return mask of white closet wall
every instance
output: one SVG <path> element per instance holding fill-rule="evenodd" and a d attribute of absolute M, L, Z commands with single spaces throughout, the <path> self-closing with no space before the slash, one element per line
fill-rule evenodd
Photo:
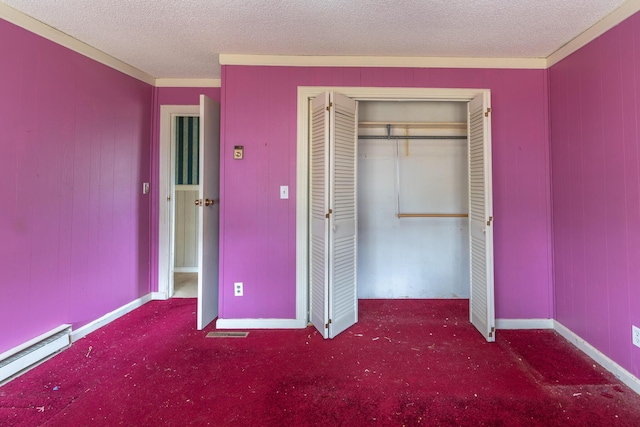
<path fill-rule="evenodd" d="M 400 213 L 468 213 L 467 154 L 467 139 L 403 140 L 359 139 L 358 148 L 358 298 L 469 298 L 469 259 L 468 218 L 398 218 L 398 189 L 400 198 Z M 359 102 L 360 135 L 386 135 L 387 129 L 375 123 L 391 123 L 392 135 L 466 135 L 467 104 L 460 102 Z M 425 123 L 459 123 L 431 128 Z M 426 125 L 408 126 L 399 124 L 419 122 Z"/>
<path fill-rule="evenodd" d="M 198 268 L 198 261 L 197 257 L 198 253 L 198 207 L 193 203 L 198 197 L 198 185 L 175 185 L 175 234 L 174 267 L 175 271 L 181 272 L 195 272 Z"/>

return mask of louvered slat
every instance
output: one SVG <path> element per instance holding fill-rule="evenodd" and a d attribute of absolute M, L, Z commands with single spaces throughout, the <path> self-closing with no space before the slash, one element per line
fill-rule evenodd
<path fill-rule="evenodd" d="M 332 230 L 331 246 L 329 309 L 331 321 L 329 336 L 334 337 L 357 321 L 356 261 L 357 257 L 357 183 L 356 179 L 357 175 L 357 141 L 356 137 L 357 123 L 357 104 L 348 98 L 337 94 L 333 94 L 332 134 L 333 138 L 331 155 L 332 159 L 331 204 L 333 211 L 331 220 Z"/>
<path fill-rule="evenodd" d="M 493 304 L 493 292 L 492 229 L 487 223 L 491 211 L 490 184 L 491 162 L 488 120 L 485 115 L 488 105 L 484 98 L 480 96 L 469 103 L 469 133 L 468 137 L 469 145 L 469 208 L 470 252 L 470 277 L 471 281 L 470 298 L 470 319 L 472 323 L 485 337 L 489 341 L 495 341 L 495 335 L 492 330 L 495 322 Z"/>
<path fill-rule="evenodd" d="M 328 113 L 326 109 L 329 101 L 328 94 L 322 94 L 313 101 L 312 108 L 311 137 L 310 182 L 311 191 L 310 204 L 312 230 L 311 231 L 310 260 L 310 289 L 311 297 L 310 308 L 312 324 L 323 334 L 324 338 L 328 338 L 328 331 L 325 326 L 328 320 L 328 281 L 327 272 L 328 266 L 327 259 L 328 255 L 327 226 L 328 199 L 327 195 L 328 185 L 328 129 Z"/>

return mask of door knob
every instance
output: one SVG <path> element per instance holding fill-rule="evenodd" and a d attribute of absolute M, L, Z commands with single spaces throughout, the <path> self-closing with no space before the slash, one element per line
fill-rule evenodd
<path fill-rule="evenodd" d="M 201 199 L 196 199 L 195 201 L 195 205 L 198 206 L 202 206 L 202 202 Z"/>
<path fill-rule="evenodd" d="M 210 199 L 205 199 L 205 201 L 204 205 L 206 206 L 210 206 L 215 204 L 215 201 Z"/>

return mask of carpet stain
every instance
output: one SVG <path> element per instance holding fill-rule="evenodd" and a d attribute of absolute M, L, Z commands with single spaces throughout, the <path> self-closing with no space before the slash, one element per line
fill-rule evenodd
<path fill-rule="evenodd" d="M 554 331 L 550 330 L 534 330 L 512 331 L 507 330 L 499 332 L 505 342 L 540 380 L 548 384 L 563 385 L 606 384 L 613 382 L 613 376 L 606 371 L 587 356 L 571 345 Z"/>

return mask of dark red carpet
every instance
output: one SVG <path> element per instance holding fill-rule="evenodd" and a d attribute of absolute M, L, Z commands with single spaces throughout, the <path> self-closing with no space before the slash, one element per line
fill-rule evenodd
<path fill-rule="evenodd" d="M 640 397 L 610 375 L 552 331 L 498 331 L 496 344 L 486 343 L 468 322 L 468 300 L 361 300 L 359 323 L 335 339 L 324 341 L 313 329 L 280 331 L 251 331 L 247 338 L 204 338 L 209 330 L 195 331 L 195 300 L 176 299 L 165 302 L 153 301 L 79 341 L 54 358 L 0 388 L 0 426 L 207 426 L 473 426 L 640 426 Z"/>

